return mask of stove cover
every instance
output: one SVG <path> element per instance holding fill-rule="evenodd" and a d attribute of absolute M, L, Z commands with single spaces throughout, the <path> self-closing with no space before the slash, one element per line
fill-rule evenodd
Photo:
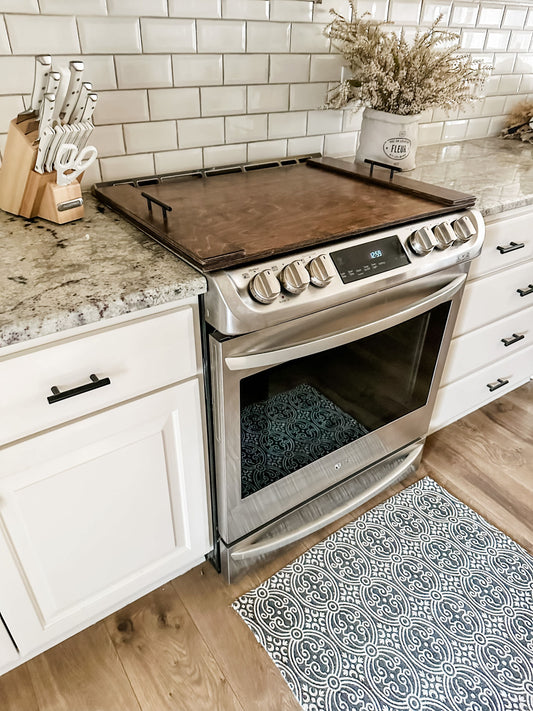
<path fill-rule="evenodd" d="M 252 166 L 208 177 L 206 171 L 151 180 L 99 184 L 93 187 L 94 194 L 102 201 L 165 246 L 202 271 L 208 272 L 253 262 L 351 236 L 356 236 L 473 206 L 475 197 L 399 176 L 389 179 L 388 173 L 379 168 L 370 178 L 368 166 L 322 157 L 287 165 L 257 169 Z M 170 207 L 171 211 L 160 210 L 161 203 Z M 146 197 L 152 200 L 150 210 Z"/>

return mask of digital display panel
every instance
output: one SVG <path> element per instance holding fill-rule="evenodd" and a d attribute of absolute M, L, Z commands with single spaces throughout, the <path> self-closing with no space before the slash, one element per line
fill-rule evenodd
<path fill-rule="evenodd" d="M 408 264 L 409 260 L 398 237 L 395 235 L 367 243 L 356 245 L 331 253 L 331 257 L 344 283 L 348 283 L 390 270 Z"/>

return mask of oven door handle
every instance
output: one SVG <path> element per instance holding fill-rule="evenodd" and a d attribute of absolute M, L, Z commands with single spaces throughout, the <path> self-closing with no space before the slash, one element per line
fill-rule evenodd
<path fill-rule="evenodd" d="M 337 333 L 310 341 L 266 352 L 248 355 L 228 356 L 224 359 L 225 364 L 229 370 L 236 371 L 273 366 L 295 359 L 311 355 L 319 351 L 328 350 L 394 326 L 407 319 L 415 317 L 451 298 L 462 288 L 467 278 L 467 274 L 461 274 L 445 286 L 430 295 L 380 319 L 351 328 L 341 333 Z"/>
<path fill-rule="evenodd" d="M 297 529 L 266 540 L 248 541 L 237 544 L 231 550 L 230 555 L 233 560 L 241 560 L 264 555 L 303 538 L 309 534 L 318 530 L 340 518 L 396 482 L 404 477 L 406 472 L 415 462 L 422 452 L 424 446 L 424 442 L 415 445 L 403 460 L 389 472 L 387 476 L 378 480 L 375 484 L 326 514 Z"/>

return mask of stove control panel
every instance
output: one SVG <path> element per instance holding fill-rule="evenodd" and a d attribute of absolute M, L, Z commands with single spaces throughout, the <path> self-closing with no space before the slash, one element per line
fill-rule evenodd
<path fill-rule="evenodd" d="M 287 292 L 293 294 L 300 294 L 310 285 L 310 275 L 302 260 L 295 260 L 284 267 L 281 273 L 280 280 L 282 285 Z"/>
<path fill-rule="evenodd" d="M 255 274 L 248 283 L 248 289 L 251 296 L 255 301 L 264 304 L 269 304 L 275 302 L 283 289 L 288 294 L 299 295 L 311 285 L 320 288 L 326 287 L 332 280 L 336 276 L 337 272 L 330 256 L 326 254 L 320 254 L 306 263 L 301 258 L 290 262 L 283 267 L 278 278 L 272 269 L 265 269 Z"/>

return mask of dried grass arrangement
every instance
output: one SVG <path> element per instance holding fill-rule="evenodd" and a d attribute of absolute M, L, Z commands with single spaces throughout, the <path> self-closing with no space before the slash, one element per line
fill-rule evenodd
<path fill-rule="evenodd" d="M 356 12 L 357 0 L 350 0 L 353 15 L 350 22 L 332 9 L 333 18 L 324 31 L 345 59 L 353 77 L 342 81 L 328 93 L 326 107 L 338 109 L 351 105 L 355 108 L 363 106 L 394 114 L 407 116 L 418 114 L 431 107 L 438 107 L 449 110 L 463 106 L 477 99 L 492 67 L 473 59 L 470 55 L 458 53 L 460 49 L 460 36 L 437 26 L 442 15 L 426 31 L 418 31 L 412 43 L 407 42 L 403 28 L 399 34 L 387 29 L 388 23 L 376 21 L 367 13 L 359 17 Z"/>
<path fill-rule="evenodd" d="M 516 105 L 506 119 L 506 125 L 500 134 L 505 138 L 514 138 L 526 142 L 533 143 L 533 101 L 526 100 Z"/>

